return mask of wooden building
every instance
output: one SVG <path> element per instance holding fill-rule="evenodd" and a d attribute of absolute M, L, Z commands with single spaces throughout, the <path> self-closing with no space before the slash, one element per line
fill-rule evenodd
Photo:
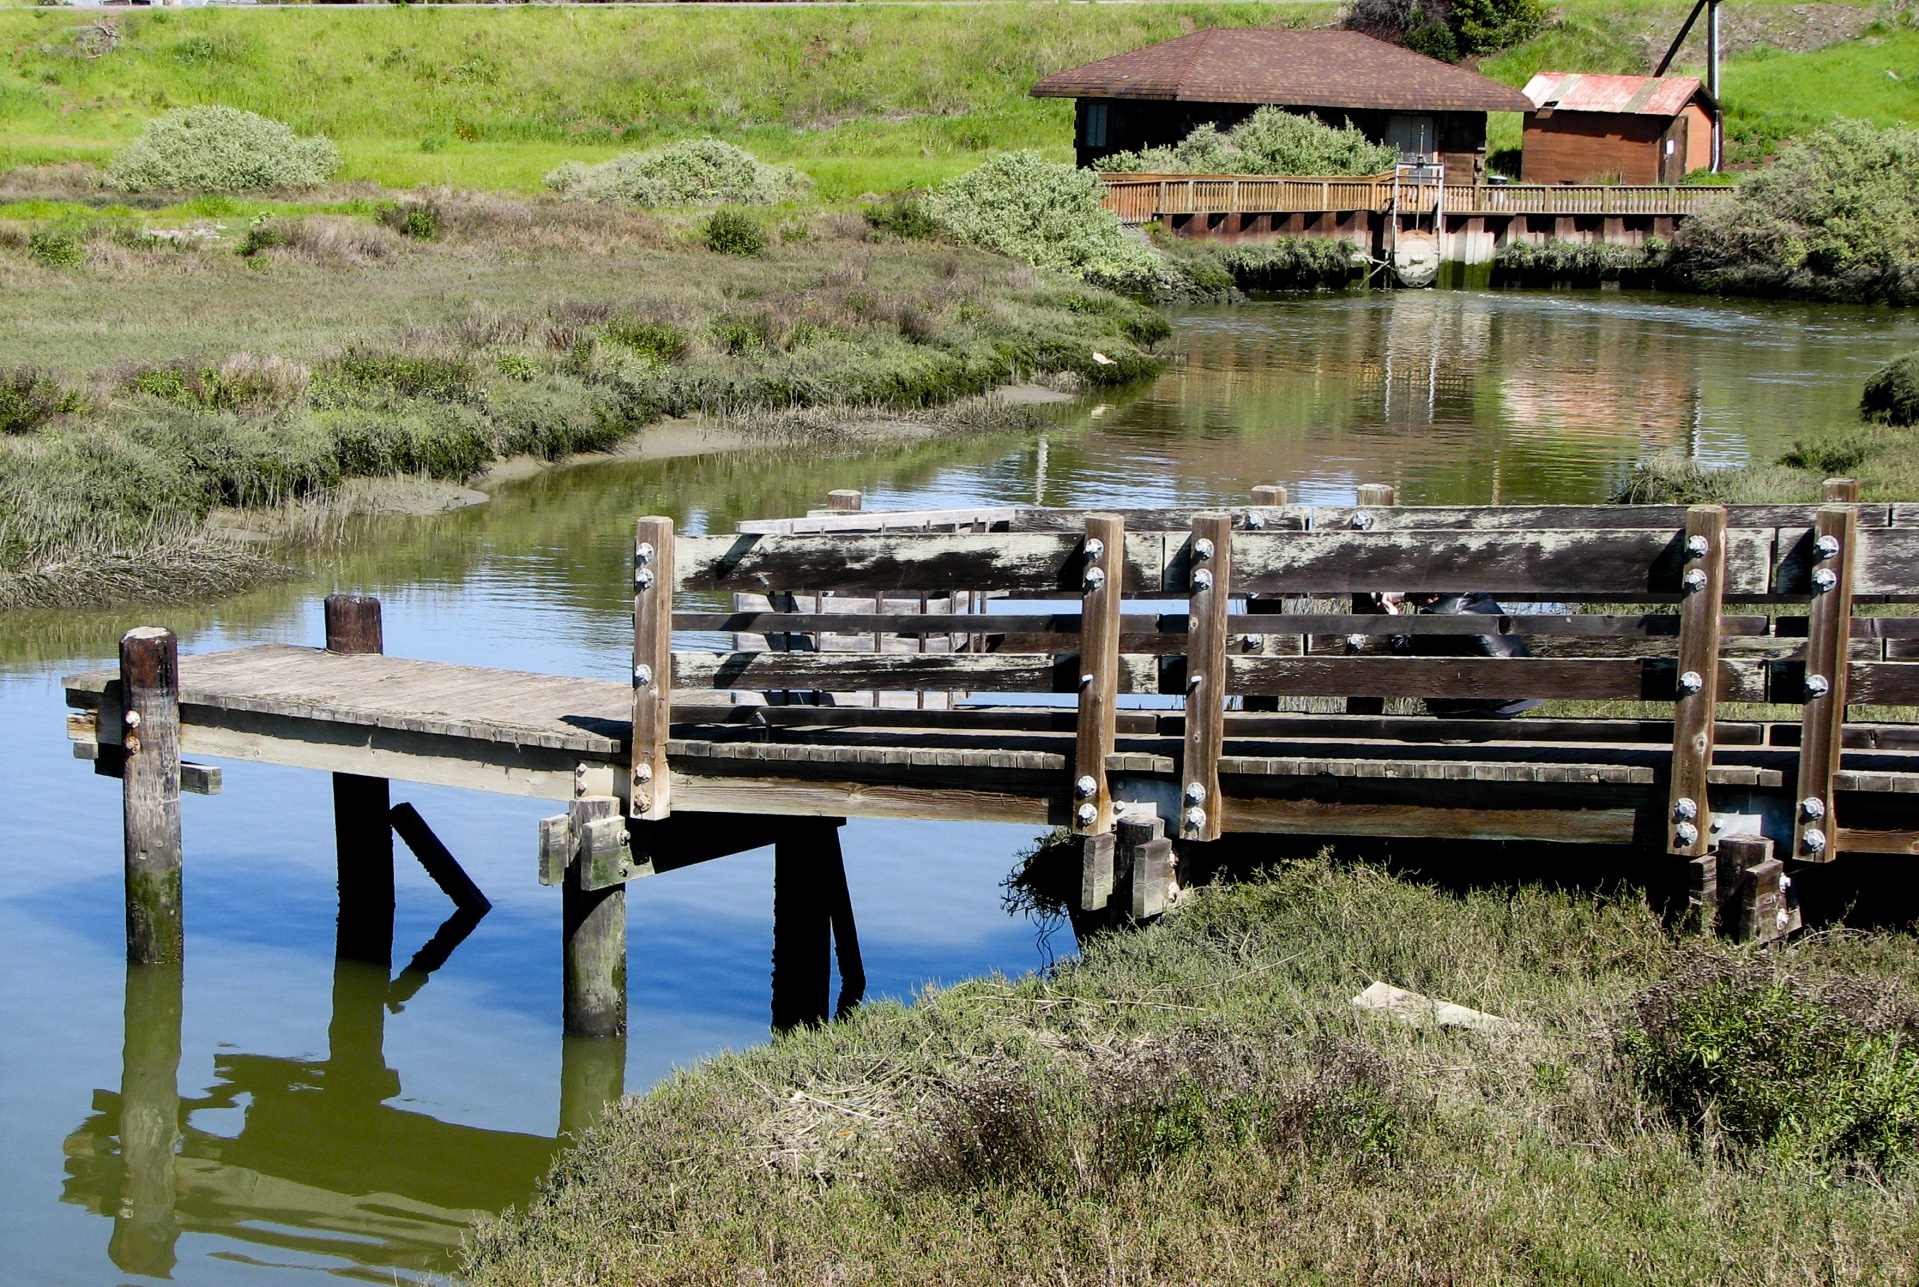
<path fill-rule="evenodd" d="M 1202 123 L 1230 129 L 1265 104 L 1315 116 L 1335 127 L 1349 121 L 1374 141 L 1396 144 L 1408 162 L 1443 164 L 1451 181 L 1471 181 L 1484 176 L 1487 112 L 1529 110 L 1534 104 L 1518 91 L 1477 74 L 1352 31 L 1214 28 L 1046 76 L 1031 89 L 1034 96 L 1076 99 L 1076 163 L 1090 168 L 1108 154 L 1176 143 Z"/>
<path fill-rule="evenodd" d="M 1585 183 L 1609 181 L 1631 185 L 1670 184 L 1712 164 L 1713 122 L 1719 108 L 1697 78 L 1542 72 L 1532 78 L 1524 92 L 1531 105 L 1523 126 L 1522 179 L 1528 183 Z"/>

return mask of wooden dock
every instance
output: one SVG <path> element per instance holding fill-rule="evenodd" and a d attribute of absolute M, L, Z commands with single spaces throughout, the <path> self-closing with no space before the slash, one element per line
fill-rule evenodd
<path fill-rule="evenodd" d="M 829 943 L 848 982 L 858 978 L 857 948 L 835 827 L 847 816 L 996 821 L 1069 828 L 1081 853 L 1085 913 L 1145 919 L 1165 907 L 1195 849 L 1236 832 L 1641 844 L 1685 866 L 1700 912 L 1768 937 L 1790 923 L 1788 863 L 1824 863 L 1845 852 L 1919 855 L 1919 695 L 1919 620 L 1894 605 L 1919 601 L 1919 505 L 1864 505 L 1837 479 L 1824 506 L 1397 508 L 1389 488 L 1366 488 L 1361 506 L 1293 506 L 1272 486 L 1237 508 L 1088 511 L 1007 507 L 885 513 L 839 508 L 719 535 L 676 535 L 668 519 L 641 519 L 635 541 L 632 684 L 388 658 L 378 650 L 377 605 L 329 614 L 329 649 L 271 645 L 177 658 L 177 670 L 98 672 L 66 680 L 77 749 L 128 780 L 130 919 L 136 838 L 172 832 L 177 892 L 178 821 L 137 808 L 134 784 L 180 780 L 154 725 L 176 719 L 178 754 L 332 771 L 341 833 L 343 955 L 378 958 L 381 907 L 390 942 L 392 849 L 385 782 L 402 779 L 566 802 L 540 829 L 540 879 L 564 887 L 568 1028 L 613 1033 L 624 1023 L 624 887 L 634 879 L 771 843 L 777 850 L 776 1019 L 803 1023 L 824 1016 Z M 1520 698 L 1634 704 L 1617 716 L 1482 718 L 1469 710 Z M 1411 612 L 1416 598 L 1473 591 L 1499 600 L 1491 612 Z M 417 814 L 402 835 L 418 853 L 437 844 Z M 174 951 L 142 921 L 132 952 Z M 349 911 L 349 886 L 372 890 L 373 918 Z M 1411 595 L 1403 611 L 1386 612 L 1379 593 Z"/>

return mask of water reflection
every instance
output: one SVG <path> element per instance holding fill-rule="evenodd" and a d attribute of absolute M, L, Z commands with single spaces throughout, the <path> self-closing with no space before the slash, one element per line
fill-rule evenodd
<path fill-rule="evenodd" d="M 257 1249 L 252 1264 L 275 1252 L 319 1256 L 385 1271 L 381 1279 L 447 1269 L 465 1231 L 478 1217 L 527 1198 L 560 1144 L 552 1137 L 453 1124 L 401 1106 L 403 1079 L 385 1057 L 386 1024 L 404 1010 L 401 994 L 378 965 L 344 960 L 336 964 L 324 1060 L 232 1053 L 215 1056 L 215 1084 L 199 1096 L 182 1096 L 176 1086 L 181 1053 L 182 981 L 178 968 L 132 967 L 127 970 L 123 1067 L 119 1092 L 95 1090 L 92 1114 L 67 1139 L 63 1200 L 112 1219 L 107 1256 L 127 1273 L 169 1278 L 182 1234 L 213 1233 Z M 591 1122 L 624 1089 L 625 1041 L 568 1039 L 563 1050 L 560 1096 L 562 1134 Z"/>

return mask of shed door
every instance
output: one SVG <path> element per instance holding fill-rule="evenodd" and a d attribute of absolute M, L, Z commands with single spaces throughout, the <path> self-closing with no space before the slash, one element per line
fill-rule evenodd
<path fill-rule="evenodd" d="M 1410 164 L 1430 164 L 1435 158 L 1435 120 L 1431 115 L 1395 115 L 1388 117 L 1386 142 L 1400 151 L 1402 162 Z"/>

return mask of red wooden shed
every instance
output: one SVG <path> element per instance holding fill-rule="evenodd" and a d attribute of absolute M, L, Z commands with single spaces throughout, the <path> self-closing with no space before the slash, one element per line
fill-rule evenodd
<path fill-rule="evenodd" d="M 1522 179 L 1529 183 L 1587 183 L 1610 180 L 1628 184 L 1678 183 L 1690 172 L 1711 166 L 1713 123 L 1718 107 L 1697 78 L 1542 72 L 1534 76 L 1523 91 L 1534 107 L 1523 119 Z"/>

